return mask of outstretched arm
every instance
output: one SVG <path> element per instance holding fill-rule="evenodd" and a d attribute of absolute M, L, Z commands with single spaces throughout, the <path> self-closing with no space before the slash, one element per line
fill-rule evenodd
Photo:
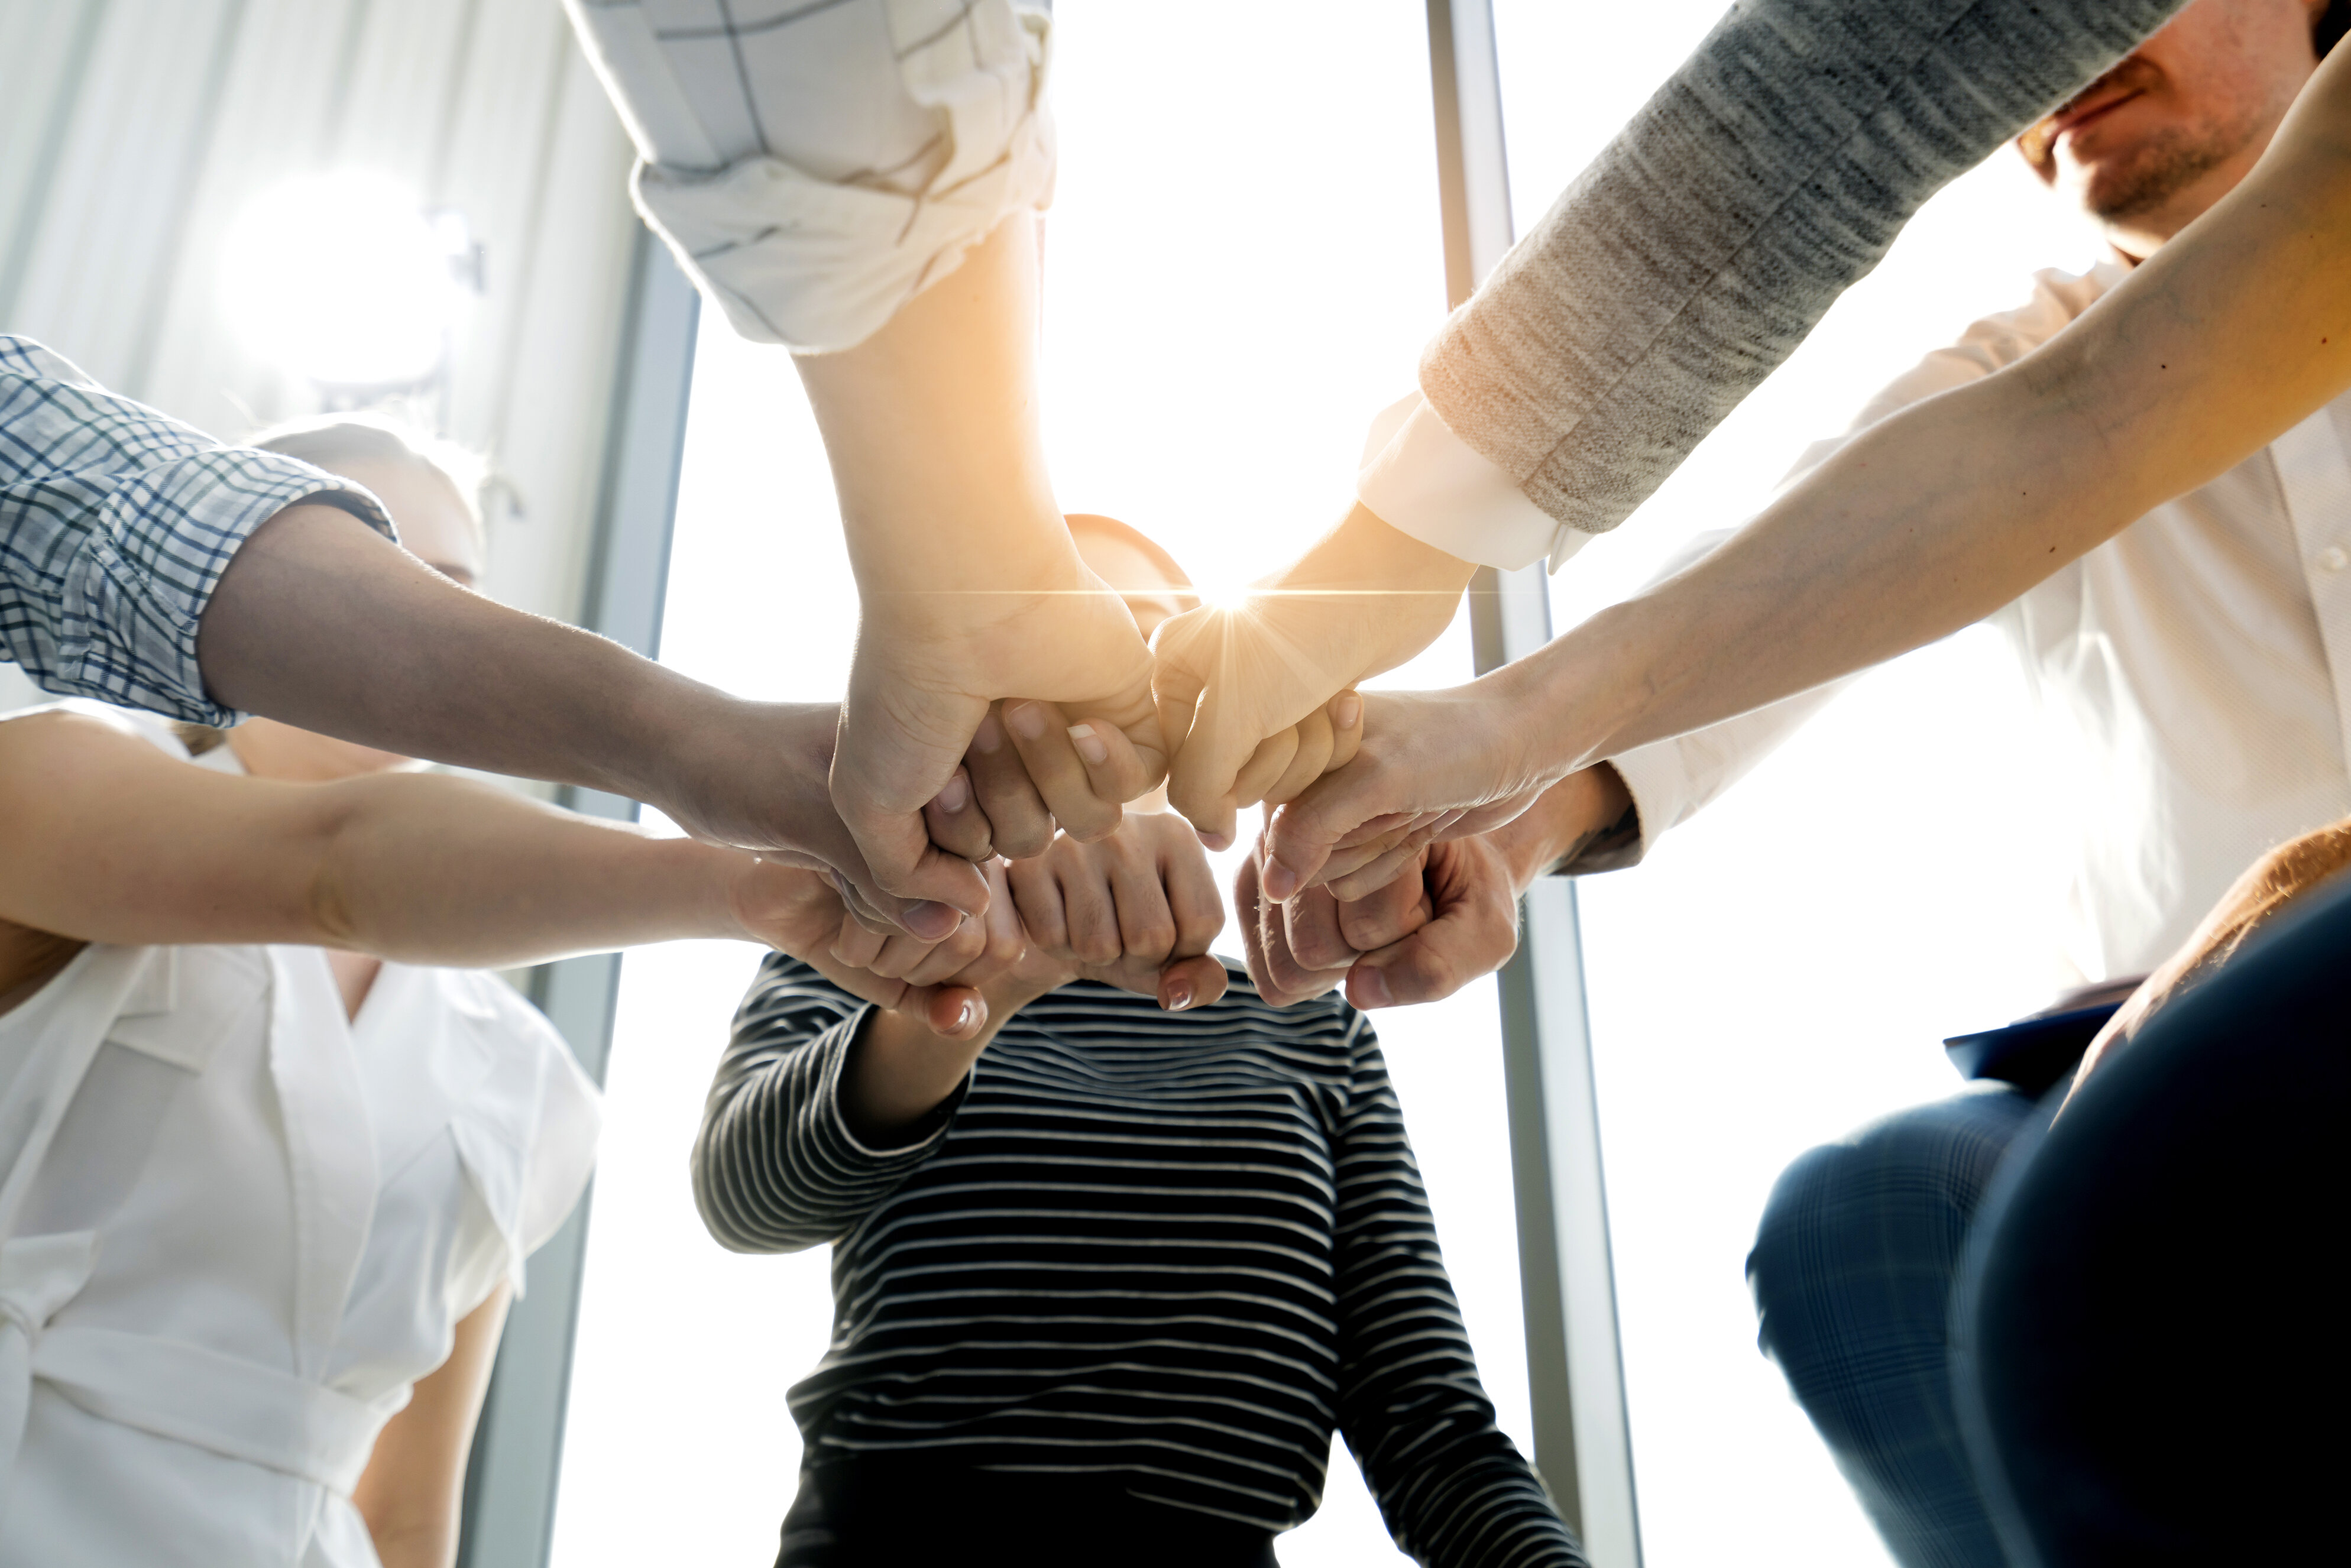
<path fill-rule="evenodd" d="M 827 781 L 839 714 L 833 706 L 749 703 L 686 678 L 598 635 L 507 608 L 455 584 L 340 509 L 297 505 L 264 522 L 228 562 L 202 620 L 196 648 L 206 686 L 221 704 L 392 751 L 478 769 L 598 789 L 653 804 L 695 836 L 834 872 L 857 889 L 869 915 L 935 937 L 953 926 L 956 909 L 906 903 L 879 888 L 832 805 Z"/>
<path fill-rule="evenodd" d="M 29 715 L 0 725 L 0 920 L 76 940 L 118 944 L 283 943 L 338 946 L 413 963 L 487 968 L 676 937 L 737 937 L 806 946 L 832 927 L 795 927 L 776 895 L 795 878 L 814 878 L 754 856 L 561 811 L 477 780 L 399 773 L 305 785 L 225 775 L 183 763 L 106 720 L 68 712 Z"/>
<path fill-rule="evenodd" d="M 1907 409 L 1859 436 L 1715 553 L 1667 582 L 1593 617 L 1538 653 L 1456 692 L 1395 695 L 1393 715 L 1374 705 L 1356 761 L 1318 782 L 1275 820 L 1267 890 L 1281 897 L 1322 873 L 1332 850 L 1416 819 L 1469 810 L 1506 814 L 1585 762 L 1758 706 L 1938 639 L 1994 610 L 2162 501 L 2208 481 L 2351 387 L 2351 57 L 2338 49 L 2322 65 L 2252 174 L 2047 346 L 1999 373 Z"/>
<path fill-rule="evenodd" d="M 1198 727 L 1177 758 L 1172 799 L 1205 828 L 1223 820 L 1222 794 L 1255 741 L 1329 696 L 1368 647 L 1385 668 L 1427 643 L 1477 564 L 1510 570 L 1564 556 L 1627 517 L 1710 430 L 1792 352 L 1844 289 L 1870 270 L 1925 200 L 2098 74 L 2175 13 L 2185 0 L 1980 0 L 1941 6 L 1888 5 L 1870 0 L 1751 0 L 1735 6 L 1456 313 L 1422 358 L 1419 398 L 1384 415 L 1357 480 L 1358 507 L 1314 553 L 1266 580 L 1269 589 L 1329 589 L 1333 544 L 1342 547 L 1349 579 L 1389 597 L 1383 617 L 1405 595 L 1426 596 L 1433 626 L 1410 614 L 1333 634 L 1328 620 L 1361 607 L 1271 596 L 1244 622 L 1197 613 L 1160 639 L 1174 665 L 1165 685 L 1206 689 Z M 1329 651 L 1322 660 L 1292 659 L 1295 646 Z"/>
<path fill-rule="evenodd" d="M 1150 689 L 1151 656 L 1126 606 L 1082 563 L 1050 489 L 1039 426 L 1035 357 L 1037 263 L 1034 223 L 1025 213 L 1006 221 L 950 275 L 905 305 L 880 331 L 851 350 L 796 359 L 827 446 L 862 608 L 832 783 L 832 797 L 882 885 L 899 894 L 977 908 L 979 878 L 967 859 L 934 845 L 922 811 L 948 785 L 997 699 L 1023 698 L 1051 706 L 1052 722 L 1034 737 L 1016 732 L 1011 742 L 1064 829 L 1092 839 L 1116 826 L 1121 806 L 1157 783 L 1167 763 Z M 1068 732 L 1082 723 L 1098 749 L 1092 757 Z M 995 847 L 1033 854 L 1041 842 Z"/>

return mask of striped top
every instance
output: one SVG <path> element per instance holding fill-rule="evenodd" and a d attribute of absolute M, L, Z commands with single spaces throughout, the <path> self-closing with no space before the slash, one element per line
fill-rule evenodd
<path fill-rule="evenodd" d="M 769 956 L 738 1013 L 694 1155 L 696 1199 L 714 1236 L 737 1251 L 786 1251 L 832 1241 L 836 1323 L 828 1354 L 789 1397 L 811 1462 L 878 1452 L 966 1457 L 977 1469 L 1117 1476 L 1133 1496 L 1279 1532 L 1317 1509 L 1333 1426 L 1344 1433 L 1399 1546 L 1426 1565 L 1581 1565 L 1583 1558 L 1534 1474 L 1494 1421 L 1439 1252 L 1428 1205 L 1374 1030 L 1335 997 L 1275 1011 L 1238 971 L 1221 1002 L 1170 1015 L 1150 998 L 1081 981 L 1029 1004 L 1004 1026 L 959 1093 L 904 1145 L 875 1150 L 852 1136 L 838 1109 L 837 1082 L 866 1008 L 795 958 Z"/>

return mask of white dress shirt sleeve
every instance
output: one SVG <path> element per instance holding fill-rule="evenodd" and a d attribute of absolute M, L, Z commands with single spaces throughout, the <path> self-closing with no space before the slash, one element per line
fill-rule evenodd
<path fill-rule="evenodd" d="M 1559 524 L 1526 497 L 1506 472 L 1460 441 L 1417 391 L 1384 410 L 1373 422 L 1357 475 L 1357 497 L 1366 508 L 1398 530 L 1464 560 L 1510 571 L 1548 557 L 1553 571 L 1593 536 Z"/>
<path fill-rule="evenodd" d="M 566 0 L 574 24 L 641 153 L 632 186 L 639 211 L 742 336 L 805 351 L 846 350 L 875 333 L 909 300 L 946 274 L 1006 219 L 1049 204 L 1056 162 L 1046 94 L 1050 22 L 1008 0 L 852 0 L 831 5 L 709 6 L 705 0 Z"/>
<path fill-rule="evenodd" d="M 1729 788 L 1861 675 L 1857 674 L 1684 735 L 1635 748 L 1610 759 L 1627 789 L 1638 813 L 1638 845 L 1613 847 L 1597 864 L 1567 863 L 1559 868 L 1567 874 L 1636 864 L 1660 835 L 1687 820 Z M 1808 447 L 1781 484 L 1782 491 L 1813 472 L 1860 433 L 1908 405 L 1984 377 L 2021 358 L 2053 336 L 2121 275 L 2110 263 L 2081 279 L 2053 272 L 2039 275 L 2032 300 L 2019 309 L 1977 321 L 1953 344 L 1936 350 L 1872 397 L 1844 433 Z M 1698 536 L 1668 559 L 1648 586 L 1677 574 L 1716 549 L 1737 530 L 1724 529 Z"/>

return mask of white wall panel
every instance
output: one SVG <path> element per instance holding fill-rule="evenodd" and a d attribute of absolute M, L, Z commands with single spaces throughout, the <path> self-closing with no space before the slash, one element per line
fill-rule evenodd
<path fill-rule="evenodd" d="M 246 202 L 280 179 L 347 168 L 389 172 L 413 186 L 428 206 L 459 210 L 486 252 L 484 292 L 455 335 L 442 417 L 448 435 L 488 453 L 515 506 L 493 506 L 491 591 L 523 609 L 570 618 L 578 610 L 634 225 L 626 199 L 627 143 L 553 0 L 0 0 L 0 328 L 47 341 L 105 382 L 225 438 L 319 406 L 315 389 L 245 351 L 220 310 L 223 238 Z"/>

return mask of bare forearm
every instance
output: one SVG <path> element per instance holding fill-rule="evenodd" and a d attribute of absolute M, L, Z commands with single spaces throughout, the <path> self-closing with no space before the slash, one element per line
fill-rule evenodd
<path fill-rule="evenodd" d="M 456 1324 L 451 1354 L 442 1366 L 417 1382 L 409 1404 L 385 1427 L 351 1496 L 370 1531 L 382 1568 L 446 1568 L 455 1561 L 459 1536 L 461 1497 L 472 1440 L 509 1302 L 510 1291 L 502 1283 L 489 1299 Z"/>
<path fill-rule="evenodd" d="M 1637 812 L 1622 778 L 1612 765 L 1603 762 L 1575 772 L 1550 789 L 1524 813 L 1490 834 L 1511 873 L 1516 890 L 1522 893 L 1540 876 L 1574 868 L 1574 862 L 1603 841 L 1629 831 L 1637 836 Z"/>
<path fill-rule="evenodd" d="M 885 1144 L 919 1122 L 956 1091 L 995 1035 L 1018 1009 L 1052 988 L 1039 983 L 1012 981 L 983 988 L 988 1013 L 987 1024 L 970 1040 L 952 1040 L 931 1030 L 919 1019 L 879 1008 L 869 1013 L 853 1045 L 841 1081 L 841 1108 L 850 1128 L 862 1139 Z"/>
<path fill-rule="evenodd" d="M 881 331 L 852 350 L 796 360 L 831 458 L 852 564 L 868 598 L 916 586 L 969 591 L 1058 586 L 1077 561 L 1053 497 L 1038 423 L 1035 357 L 1037 267 L 1033 222 L 1025 213 L 1006 222 L 949 276 L 912 300 Z"/>
<path fill-rule="evenodd" d="M 207 686 L 224 704 L 406 756 L 660 800 L 681 738 L 720 725 L 732 699 L 580 629 L 518 612 L 456 586 L 334 507 L 291 507 L 259 528 L 232 560 L 205 613 L 197 647 Z"/>
<path fill-rule="evenodd" d="M 745 935 L 730 894 L 751 856 L 682 840 L 652 838 L 635 828 L 558 810 L 487 784 L 451 778 L 397 776 L 350 781 L 320 854 L 309 902 L 320 941 L 402 961 L 463 967 L 504 967 L 655 941 Z"/>
<path fill-rule="evenodd" d="M 1745 711 L 1924 644 L 1982 617 L 2168 499 L 2208 482 L 2351 386 L 2351 273 L 2340 262 L 2351 236 L 2351 55 L 2330 57 L 2252 177 L 2044 349 L 2001 373 L 1917 405 L 1859 437 L 1712 555 L 1667 582 L 1592 620 L 1529 662 L 1542 696 L 1563 716 L 1552 765 L 1562 769 Z"/>

